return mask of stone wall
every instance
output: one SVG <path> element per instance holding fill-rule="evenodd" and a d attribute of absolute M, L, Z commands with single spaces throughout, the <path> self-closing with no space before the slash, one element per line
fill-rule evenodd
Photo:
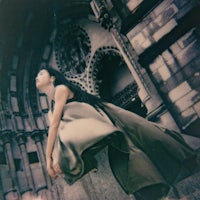
<path fill-rule="evenodd" d="M 198 12 L 196 8 L 198 5 L 193 1 L 186 0 L 182 1 L 174 0 L 165 0 L 155 8 L 146 16 L 130 31 L 127 34 L 131 44 L 141 60 L 142 66 L 148 69 L 151 74 L 150 74 L 156 85 L 158 90 L 164 99 L 165 103 L 172 114 L 176 118 L 176 122 L 180 128 L 184 131 L 194 122 L 199 120 L 200 90 L 199 86 L 200 82 L 199 51 L 200 42 L 199 35 L 199 27 L 195 24 L 191 24 L 189 19 L 193 13 Z M 151 57 L 145 62 L 142 61 L 145 60 L 145 55 Z M 187 133 L 190 134 L 199 135 L 196 133 Z"/>

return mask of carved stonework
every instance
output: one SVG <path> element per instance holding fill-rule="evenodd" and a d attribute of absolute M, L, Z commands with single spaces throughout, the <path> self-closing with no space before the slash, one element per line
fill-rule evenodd
<path fill-rule="evenodd" d="M 104 28 L 110 30 L 113 26 L 112 18 L 110 16 L 106 7 L 106 2 L 103 0 L 93 0 L 91 3 L 92 8 L 95 15 L 100 25 Z"/>
<path fill-rule="evenodd" d="M 96 50 L 96 51 L 91 61 L 91 63 L 89 73 L 88 86 L 91 90 L 91 92 L 96 94 L 100 95 L 100 89 L 102 81 L 102 80 L 104 77 L 100 75 L 99 71 L 105 71 L 105 73 L 108 73 L 108 69 L 109 70 L 113 67 L 111 66 L 108 67 L 110 68 L 104 69 L 106 63 L 103 62 L 106 60 L 110 60 L 110 61 L 114 66 L 114 62 L 117 58 L 118 62 L 117 64 L 119 67 L 121 62 L 121 64 L 123 63 L 123 59 L 121 57 L 117 48 L 113 47 L 105 47 L 105 46 Z"/>
<path fill-rule="evenodd" d="M 137 89 L 138 89 L 136 84 L 135 83 L 131 83 L 133 84 L 130 84 L 124 88 L 121 92 L 117 93 L 116 95 L 111 98 L 111 102 L 112 102 L 117 105 L 120 105 L 121 107 L 125 107 L 132 101 L 134 101 L 134 99 L 138 98 Z"/>
<path fill-rule="evenodd" d="M 79 77 L 77 75 L 83 74 L 89 61 L 89 59 L 91 52 L 91 47 L 90 40 L 85 30 L 82 28 L 76 25 L 68 24 L 61 24 L 58 30 L 55 42 L 55 55 L 59 70 L 64 73 L 66 77 L 71 79 Z"/>
<path fill-rule="evenodd" d="M 106 100 L 111 100 L 114 95 L 115 92 L 112 91 L 116 90 L 115 82 L 116 84 L 115 78 L 117 72 L 118 74 L 119 69 L 125 68 L 126 70 L 126 65 L 117 48 L 113 47 L 106 46 L 99 48 L 95 53 L 92 59 L 89 73 L 90 73 L 91 80 L 94 82 L 90 81 L 91 82 L 87 85 L 91 88 L 93 87 L 94 92 Z"/>

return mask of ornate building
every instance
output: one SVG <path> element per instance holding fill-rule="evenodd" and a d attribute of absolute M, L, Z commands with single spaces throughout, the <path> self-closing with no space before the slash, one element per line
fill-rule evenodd
<path fill-rule="evenodd" d="M 200 16 L 199 0 L 153 0 L 149 1 L 141 0 L 49 0 L 24 0 L 12 1 L 0 0 L 0 137 L 0 199 L 10 200 L 25 199 L 30 199 L 32 195 L 39 195 L 44 199 L 99 199 L 131 199 L 135 197 L 128 197 L 117 186 L 112 188 L 112 183 L 116 184 L 113 179 L 108 185 L 106 178 L 112 179 L 107 160 L 100 168 L 100 172 L 104 175 L 90 174 L 85 177 L 72 188 L 64 184 L 61 180 L 55 181 L 50 179 L 46 172 L 44 151 L 47 137 L 48 124 L 46 117 L 49 105 L 44 94 L 37 92 L 35 86 L 35 77 L 40 65 L 50 65 L 62 72 L 67 79 L 78 85 L 84 90 L 149 119 L 192 136 L 199 137 L 200 115 L 200 25 L 198 20 Z M 100 161 L 107 156 L 105 151 L 98 157 Z M 69 189 L 78 194 L 70 196 Z M 102 183 L 100 187 L 98 181 Z"/>

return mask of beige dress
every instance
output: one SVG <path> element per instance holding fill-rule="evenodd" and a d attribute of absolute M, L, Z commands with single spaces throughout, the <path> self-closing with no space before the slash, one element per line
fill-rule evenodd
<path fill-rule="evenodd" d="M 172 131 L 165 129 L 154 123 L 150 122 L 143 118 L 133 113 L 108 103 L 105 103 L 103 107 L 97 110 L 92 106 L 88 104 L 74 101 L 66 104 L 64 108 L 63 115 L 59 128 L 59 132 L 54 150 L 54 159 L 57 160 L 63 172 L 64 179 L 70 184 L 72 184 L 86 173 L 98 165 L 93 155 L 108 144 L 110 166 L 115 177 L 121 186 L 128 194 L 132 194 L 144 187 L 160 183 L 172 184 L 177 176 L 183 164 L 190 158 L 195 157 L 195 153 L 184 141 L 180 135 Z"/>

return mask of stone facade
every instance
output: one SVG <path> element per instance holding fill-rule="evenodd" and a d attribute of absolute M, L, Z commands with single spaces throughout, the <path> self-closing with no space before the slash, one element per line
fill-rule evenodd
<path fill-rule="evenodd" d="M 173 116 L 175 115 L 175 120 L 179 128 L 183 131 L 187 133 L 187 127 L 192 126 L 192 122 L 199 121 L 198 112 L 193 108 L 199 101 L 199 67 L 198 63 L 199 51 L 199 27 L 196 25 L 189 26 L 186 16 L 191 16 L 191 13 L 198 12 L 196 8 L 198 6 L 196 1 L 176 1 L 168 0 L 161 3 L 146 16 L 132 29 L 127 34 L 131 44 L 139 57 L 140 55 L 142 60 L 146 57 L 142 56 L 153 46 L 152 51 L 158 48 L 162 45 L 167 47 L 158 50 L 153 58 L 145 63 L 143 67 L 148 68 L 151 76 L 154 80 L 160 93 L 162 93 L 166 105 Z M 177 33 L 182 32 L 178 38 L 171 41 L 170 36 L 171 32 Z M 191 133 L 190 134 L 198 135 L 197 130 L 193 129 L 193 134 L 190 128 Z M 183 30 L 182 23 L 184 23 L 187 29 Z M 167 41 L 170 44 L 166 45 Z"/>
<path fill-rule="evenodd" d="M 15 7 L 9 6 L 1 0 L 0 5 L 7 11 L 0 10 L 8 20 L 0 36 L 0 131 L 1 135 L 0 146 L 0 199 L 11 200 L 41 198 L 45 200 L 65 200 L 107 199 L 111 200 L 134 199 L 134 197 L 126 195 L 115 180 L 109 167 L 106 149 L 96 155 L 99 165 L 98 172 L 91 172 L 85 176 L 73 186 L 69 186 L 60 178 L 53 180 L 47 175 L 45 160 L 45 149 L 47 136 L 48 124 L 46 117 L 49 105 L 44 94 L 37 93 L 33 83 L 39 66 L 49 64 L 64 73 L 67 79 L 78 85 L 83 89 L 89 92 L 139 114 L 149 119 L 163 124 L 168 127 L 199 137 L 200 115 L 200 75 L 199 42 L 200 33 L 198 21 L 199 1 L 179 0 L 168 0 L 147 2 L 143 0 L 108 0 L 104 1 L 94 0 L 95 6 L 88 1 L 78 1 L 74 4 L 70 0 L 65 4 L 61 1 L 52 7 L 48 2 L 44 1 L 37 7 L 34 2 L 31 8 L 25 4 L 16 9 L 21 16 L 15 20 L 9 17 Z M 192 137 L 186 140 L 198 150 L 199 146 L 198 139 Z M 69 54 L 74 47 L 75 52 Z M 73 8 L 76 19 L 73 18 Z M 63 52 L 69 52 L 66 56 Z"/>

